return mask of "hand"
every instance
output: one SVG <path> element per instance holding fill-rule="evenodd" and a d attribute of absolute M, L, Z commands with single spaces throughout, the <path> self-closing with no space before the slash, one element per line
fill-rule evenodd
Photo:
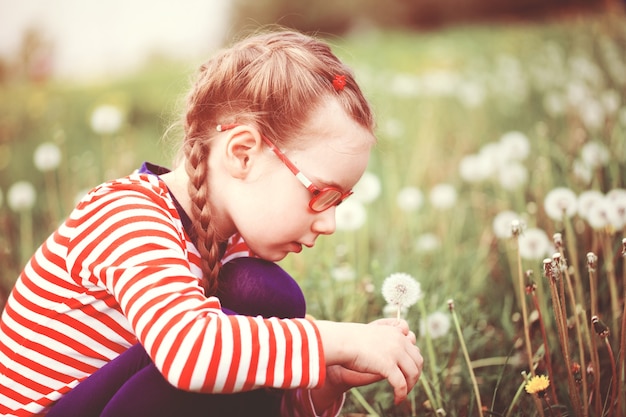
<path fill-rule="evenodd" d="M 404 320 L 388 319 L 381 319 L 366 325 L 354 323 L 340 323 L 324 321 L 316 321 L 322 338 L 327 365 L 330 373 L 328 382 L 342 388 L 363 385 L 382 379 L 387 379 L 393 389 L 396 402 L 404 400 L 419 378 L 423 365 L 423 359 L 416 344 L 415 334 L 409 330 L 408 324 Z M 339 368 L 331 367 L 340 364 Z"/>

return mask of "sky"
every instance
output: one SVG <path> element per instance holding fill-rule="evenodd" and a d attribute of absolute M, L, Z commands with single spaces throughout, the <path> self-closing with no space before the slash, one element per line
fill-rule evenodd
<path fill-rule="evenodd" d="M 35 27 L 54 48 L 52 65 L 54 75 L 65 78 L 94 78 L 119 74 L 138 67 L 147 56 L 159 53 L 182 59 L 205 57 L 221 44 L 228 29 L 230 0 L 0 0 L 0 56 L 6 59 L 14 56 L 20 45 L 24 31 L 30 27 Z"/>

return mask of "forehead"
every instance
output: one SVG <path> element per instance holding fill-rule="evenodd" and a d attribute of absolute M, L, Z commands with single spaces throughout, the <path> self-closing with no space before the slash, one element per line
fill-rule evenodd
<path fill-rule="evenodd" d="M 351 187 L 360 177 L 368 164 L 370 151 L 375 142 L 373 133 L 350 118 L 335 100 L 330 100 L 330 102 L 314 111 L 295 145 L 288 150 L 288 155 L 299 168 L 307 175 L 311 176 L 311 180 L 317 179 L 328 184 L 336 183 L 344 187 Z"/>

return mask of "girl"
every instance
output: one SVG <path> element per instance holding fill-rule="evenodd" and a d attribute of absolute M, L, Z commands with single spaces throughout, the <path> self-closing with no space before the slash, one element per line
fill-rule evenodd
<path fill-rule="evenodd" d="M 397 401 L 402 401 L 420 376 L 423 360 L 406 322 L 382 321 L 368 324 L 313 321 L 302 317 L 300 306 L 284 313 L 286 319 L 258 308 L 246 313 L 233 304 L 222 306 L 220 299 L 260 300 L 272 293 L 269 279 L 279 274 L 274 270 L 259 272 L 258 263 L 225 276 L 219 272 L 237 257 L 275 262 L 314 244 L 318 236 L 335 232 L 335 207 L 350 195 L 350 191 L 365 170 L 374 141 L 372 112 L 348 68 L 335 57 L 325 43 L 296 32 L 285 31 L 255 35 L 221 52 L 203 66 L 188 98 L 180 156 L 173 171 L 147 165 L 133 175 L 103 184 L 90 192 L 59 228 L 32 257 L 14 287 L 0 321 L 0 414 L 10 416 L 65 415 L 76 409 L 76 415 L 167 415 L 168 404 L 181 408 L 169 415 L 251 415 L 238 406 L 249 401 L 257 405 L 253 415 L 316 416 L 338 415 L 346 389 L 387 378 Z M 244 287 L 238 284 L 248 280 L 261 289 L 260 297 Z M 141 405 L 142 411 L 133 411 L 133 401 Z M 277 300 L 291 298 L 292 290 Z M 234 276 L 235 285 L 225 285 Z"/>

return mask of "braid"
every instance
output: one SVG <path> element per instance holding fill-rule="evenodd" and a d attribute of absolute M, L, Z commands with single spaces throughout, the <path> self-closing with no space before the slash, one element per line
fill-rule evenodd
<path fill-rule="evenodd" d="M 306 35 L 286 30 L 273 33 L 257 34 L 217 53 L 214 57 L 202 65 L 187 100 L 187 110 L 183 120 L 184 138 L 177 160 L 185 163 L 185 169 L 190 180 L 188 191 L 192 204 L 193 231 L 201 258 L 201 266 L 206 295 L 214 295 L 217 288 L 217 279 L 226 242 L 230 236 L 219 236 L 215 226 L 210 201 L 208 162 L 212 136 L 216 134 L 215 127 L 220 124 L 233 123 L 253 125 L 270 137 L 279 145 L 285 145 L 303 129 L 309 116 L 322 101 L 329 98 L 337 100 L 351 118 L 369 130 L 373 130 L 373 117 L 368 103 L 354 79 L 351 70 L 334 55 L 328 45 Z M 332 87 L 332 80 L 337 74 L 346 78 L 346 87 L 339 93 Z"/>
<path fill-rule="evenodd" d="M 194 141 L 184 150 L 186 155 L 186 170 L 190 179 L 188 187 L 188 191 L 192 202 L 192 216 L 195 220 L 193 224 L 193 232 L 196 239 L 195 244 L 200 254 L 203 277 L 203 285 L 207 296 L 214 295 L 217 291 L 217 278 L 221 264 L 220 260 L 223 252 L 223 246 L 217 237 L 211 219 L 211 205 L 207 203 L 209 198 L 208 171 L 207 161 L 209 152 L 209 147 L 201 141 Z"/>

